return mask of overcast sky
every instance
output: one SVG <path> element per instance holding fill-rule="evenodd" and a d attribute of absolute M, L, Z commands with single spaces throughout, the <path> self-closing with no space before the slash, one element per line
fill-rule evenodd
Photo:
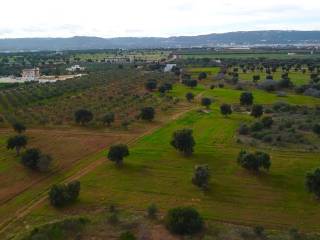
<path fill-rule="evenodd" d="M 0 27 L 0 38 L 27 37 L 59 37 L 82 36 L 116 37 L 123 36 L 166 36 L 191 35 L 248 30 L 267 30 L 271 29 L 282 30 L 320 30 L 320 0 L 189 0 L 58 0 L 1 0 Z"/>

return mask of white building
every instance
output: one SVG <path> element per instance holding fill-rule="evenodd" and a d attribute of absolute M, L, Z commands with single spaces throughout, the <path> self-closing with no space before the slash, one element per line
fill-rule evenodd
<path fill-rule="evenodd" d="M 166 64 L 165 69 L 164 67 L 164 72 L 168 72 L 172 71 L 173 68 L 176 67 L 176 64 Z"/>
<path fill-rule="evenodd" d="M 34 68 L 32 69 L 24 69 L 22 72 L 22 76 L 21 80 L 24 81 L 37 81 L 39 79 L 40 75 L 40 69 L 38 68 Z"/>
<path fill-rule="evenodd" d="M 66 69 L 67 71 L 72 72 L 82 71 L 86 69 L 85 68 L 80 66 L 81 65 L 75 65 L 71 66 L 71 67 Z"/>

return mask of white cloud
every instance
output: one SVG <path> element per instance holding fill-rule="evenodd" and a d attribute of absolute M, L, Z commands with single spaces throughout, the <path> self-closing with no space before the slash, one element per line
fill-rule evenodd
<path fill-rule="evenodd" d="M 45 0 L 12 0 L 1 3 L 0 26 L 0 38 L 11 37 L 49 37 L 83 35 L 107 37 L 122 36 L 154 36 L 187 35 L 243 30 L 274 29 L 320 30 L 320 4 L 319 0 L 306 0 L 302 1 L 284 0 L 270 0 L 266 1 L 250 0 L 161 0 L 116 0 L 57 0 L 53 1 Z"/>

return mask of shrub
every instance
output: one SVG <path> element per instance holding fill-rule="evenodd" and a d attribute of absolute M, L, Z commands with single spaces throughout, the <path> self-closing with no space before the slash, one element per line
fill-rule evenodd
<path fill-rule="evenodd" d="M 52 158 L 48 155 L 46 155 L 42 154 L 40 150 L 35 148 L 33 148 L 26 150 L 26 152 L 21 156 L 21 160 L 22 164 L 31 169 L 36 170 L 43 171 L 47 171 L 52 161 Z"/>
<path fill-rule="evenodd" d="M 20 134 L 25 131 L 26 131 L 26 126 L 23 124 L 19 122 L 16 122 L 12 124 L 12 126 L 14 130 L 15 131 Z"/>
<path fill-rule="evenodd" d="M 270 166 L 271 166 L 270 157 L 267 153 L 261 152 L 249 153 L 244 150 L 241 150 L 238 156 L 238 158 L 237 160 L 239 165 L 248 170 L 257 171 L 259 171 L 261 167 L 262 168 L 269 170 Z"/>
<path fill-rule="evenodd" d="M 263 236 L 264 231 L 264 227 L 260 226 L 255 226 L 253 230 L 254 230 L 255 235 L 259 237 Z"/>
<path fill-rule="evenodd" d="M 243 105 L 252 105 L 253 103 L 253 96 L 251 92 L 243 92 L 240 97 L 240 104 Z"/>
<path fill-rule="evenodd" d="M 249 127 L 245 124 L 241 124 L 238 130 L 239 134 L 242 135 L 247 135 L 250 131 Z"/>
<path fill-rule="evenodd" d="M 164 84 L 160 86 L 158 90 L 159 90 L 160 93 L 164 93 L 168 91 L 172 90 L 172 84 L 168 83 L 164 83 Z"/>
<path fill-rule="evenodd" d="M 120 235 L 120 236 L 119 240 L 136 240 L 136 238 L 133 233 L 129 232 L 131 231 L 127 231 L 123 233 Z"/>
<path fill-rule="evenodd" d="M 268 79 L 262 82 L 258 85 L 259 88 L 269 92 L 271 91 L 275 91 L 278 87 L 278 82 L 271 79 Z"/>
<path fill-rule="evenodd" d="M 252 130 L 250 131 L 256 132 L 257 131 L 261 131 L 264 127 L 264 125 L 260 122 L 256 122 L 252 124 L 250 129 Z"/>
<path fill-rule="evenodd" d="M 293 87 L 293 85 L 292 81 L 288 78 L 285 78 L 281 79 L 278 83 L 279 87 L 284 88 L 289 88 Z"/>
<path fill-rule="evenodd" d="M 278 102 L 274 103 L 272 107 L 274 111 L 279 112 L 289 112 L 292 108 L 292 106 L 290 104 L 282 102 Z"/>
<path fill-rule="evenodd" d="M 155 111 L 153 107 L 144 107 L 146 108 L 142 108 L 140 114 L 140 118 L 143 120 L 151 121 L 153 120 L 155 115 Z"/>
<path fill-rule="evenodd" d="M 266 128 L 270 128 L 273 124 L 274 121 L 273 121 L 272 117 L 268 116 L 264 117 L 263 117 L 261 121 L 264 127 Z"/>
<path fill-rule="evenodd" d="M 108 153 L 108 159 L 114 162 L 118 165 L 121 165 L 123 162 L 123 158 L 129 155 L 129 153 L 128 146 L 123 144 L 118 144 L 116 145 L 112 145 Z"/>
<path fill-rule="evenodd" d="M 260 75 L 254 75 L 253 78 L 253 82 L 256 82 L 260 80 Z"/>
<path fill-rule="evenodd" d="M 148 80 L 145 84 L 145 88 L 149 91 L 152 91 L 157 88 L 157 81 L 152 79 Z"/>
<path fill-rule="evenodd" d="M 315 194 L 319 199 L 320 197 L 320 168 L 318 168 L 313 172 L 311 172 L 307 174 L 306 179 L 306 186 L 309 192 Z"/>
<path fill-rule="evenodd" d="M 52 160 L 51 156 L 49 155 L 41 154 L 39 160 L 38 158 L 37 168 L 39 171 L 44 172 L 48 171 L 50 167 Z"/>
<path fill-rule="evenodd" d="M 147 211 L 148 217 L 152 218 L 156 218 L 158 211 L 158 209 L 156 205 L 154 204 L 152 204 L 148 206 Z"/>
<path fill-rule="evenodd" d="M 320 135 L 320 123 L 319 125 L 318 123 L 314 125 L 313 128 L 313 132 L 319 135 Z"/>
<path fill-rule="evenodd" d="M 85 109 L 81 109 L 76 111 L 74 116 L 75 118 L 76 123 L 83 125 L 90 122 L 93 118 L 93 116 L 92 112 L 89 111 Z"/>
<path fill-rule="evenodd" d="M 39 150 L 35 148 L 30 148 L 32 149 L 28 149 L 21 157 L 22 164 L 29 168 L 34 169 L 34 170 L 37 169 L 39 159 L 40 159 L 41 154 L 40 150 Z"/>
<path fill-rule="evenodd" d="M 190 79 L 188 80 L 184 80 L 182 83 L 187 86 L 192 88 L 197 86 L 198 83 L 197 80 L 194 80 Z"/>
<path fill-rule="evenodd" d="M 208 189 L 208 187 L 210 176 L 209 169 L 208 165 L 196 165 L 194 171 L 194 175 L 192 179 L 192 183 L 197 186 L 204 190 Z"/>
<path fill-rule="evenodd" d="M 51 205 L 55 206 L 56 207 L 60 207 L 64 206 L 73 202 L 78 198 L 80 190 L 80 182 L 78 181 L 73 181 L 66 185 L 67 184 L 57 184 L 52 186 L 49 192 L 49 197 Z"/>
<path fill-rule="evenodd" d="M 22 239 L 26 240 L 35 240 L 68 239 L 78 239 L 77 236 L 82 231 L 85 226 L 89 221 L 87 218 L 79 217 L 75 218 L 65 219 L 64 220 L 55 222 L 53 223 L 46 224 L 35 228 L 28 234 Z"/>
<path fill-rule="evenodd" d="M 173 133 L 173 138 L 172 136 L 171 144 L 174 148 L 183 153 L 186 155 L 191 155 L 193 152 L 193 150 L 195 143 L 194 139 L 192 135 L 192 130 L 190 129 L 181 129 L 183 130 L 178 130 Z"/>
<path fill-rule="evenodd" d="M 201 99 L 201 105 L 206 107 L 208 110 L 210 106 L 212 102 L 213 101 L 209 98 L 205 98 L 207 97 Z"/>
<path fill-rule="evenodd" d="M 205 72 L 200 72 L 198 76 L 198 79 L 201 80 L 208 78 L 207 77 L 207 73 Z"/>
<path fill-rule="evenodd" d="M 186 95 L 186 98 L 188 102 L 191 102 L 194 98 L 194 94 L 190 92 L 189 91 Z"/>
<path fill-rule="evenodd" d="M 222 104 L 220 107 L 220 111 L 222 115 L 226 116 L 232 114 L 232 110 L 231 105 L 227 104 Z"/>
<path fill-rule="evenodd" d="M 258 118 L 262 116 L 263 114 L 263 106 L 261 105 L 253 105 L 251 113 L 251 117 L 252 116 L 256 118 Z"/>
<path fill-rule="evenodd" d="M 203 222 L 202 218 L 196 209 L 189 207 L 179 207 L 171 209 L 170 209 L 167 214 L 165 220 L 167 228 L 173 233 L 178 234 L 184 235 L 189 234 L 194 234 L 200 232 L 203 228 Z"/>
<path fill-rule="evenodd" d="M 115 119 L 115 114 L 113 112 L 109 112 L 105 114 L 102 119 L 103 124 L 107 124 L 108 127 L 110 127 L 111 123 L 113 123 Z"/>

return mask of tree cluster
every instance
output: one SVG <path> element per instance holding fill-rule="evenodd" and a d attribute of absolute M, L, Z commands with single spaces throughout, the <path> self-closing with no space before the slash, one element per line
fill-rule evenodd
<path fill-rule="evenodd" d="M 80 191 L 80 182 L 78 181 L 74 181 L 67 184 L 57 184 L 52 186 L 49 192 L 49 197 L 51 205 L 55 206 L 56 207 L 60 207 L 64 206 L 73 202 L 78 198 Z"/>
<path fill-rule="evenodd" d="M 269 154 L 262 152 L 260 152 L 250 153 L 244 150 L 243 150 L 239 153 L 237 161 L 239 165 L 248 170 L 254 171 L 258 171 L 262 168 L 269 170 L 271 163 Z"/>

